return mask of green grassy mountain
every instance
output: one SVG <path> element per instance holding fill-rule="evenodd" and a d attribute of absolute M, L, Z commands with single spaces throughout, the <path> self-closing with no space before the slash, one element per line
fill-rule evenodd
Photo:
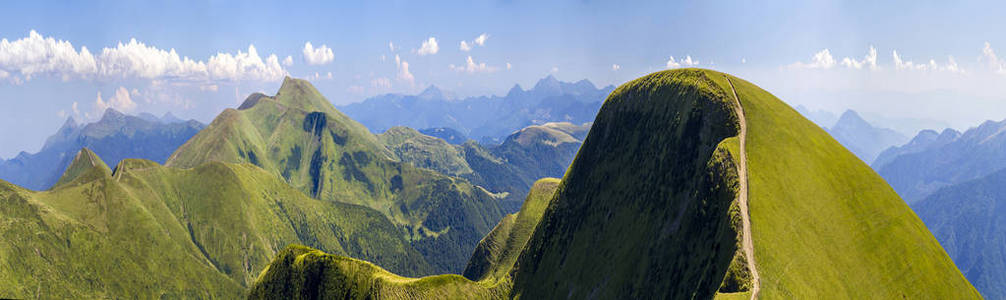
<path fill-rule="evenodd" d="M 384 298 L 407 294 L 413 298 L 454 296 L 459 297 L 544 299 L 557 298 L 748 298 L 752 292 L 764 298 L 911 298 L 971 299 L 980 297 L 915 214 L 879 176 L 821 129 L 767 92 L 744 80 L 714 71 L 682 69 L 653 73 L 620 86 L 607 98 L 581 148 L 507 277 L 472 281 L 449 274 L 415 279 L 398 277 L 366 263 L 296 247 L 284 251 L 259 278 L 252 291 L 253 298 L 281 295 L 304 299 L 315 295 Z M 502 232 L 515 228 L 516 220 L 510 226 L 506 220 L 497 228 Z M 495 261 L 491 256 L 472 260 Z M 499 233 L 487 239 L 499 241 Z"/>
<path fill-rule="evenodd" d="M 298 298 L 336 299 L 373 297 L 396 299 L 413 298 L 458 299 L 503 298 L 509 291 L 509 273 L 532 232 L 540 220 L 559 183 L 559 179 L 545 178 L 535 182 L 519 213 L 508 214 L 477 246 L 464 272 L 464 277 L 452 274 L 432 276 L 416 279 L 398 276 L 368 262 L 330 254 L 303 246 L 293 245 L 281 252 L 270 266 L 262 272 L 259 282 L 268 282 L 273 284 L 257 284 L 251 290 L 250 299 Z"/>
<path fill-rule="evenodd" d="M 330 252 L 374 261 L 398 273 L 420 275 L 434 270 L 402 235 L 400 230 L 380 213 L 367 207 L 309 198 L 272 174 L 250 164 L 208 163 L 189 169 L 168 168 L 147 160 L 125 159 L 111 171 L 91 150 L 83 149 L 78 153 L 59 183 L 50 191 L 34 192 L 0 180 L 0 271 L 0 298 L 239 298 L 259 273 L 282 248 L 291 243 L 303 244 Z"/>
<path fill-rule="evenodd" d="M 213 161 L 253 164 L 283 179 L 295 188 L 312 197 L 322 200 L 360 205 L 383 213 L 439 273 L 459 273 L 477 243 L 503 215 L 498 198 L 463 179 L 447 176 L 403 162 L 399 154 L 389 150 L 378 136 L 372 134 L 363 126 L 340 112 L 307 81 L 287 78 L 275 96 L 253 94 L 237 109 L 226 109 L 206 128 L 183 145 L 168 159 L 167 167 L 189 168 Z"/>
<path fill-rule="evenodd" d="M 544 178 L 535 182 L 521 208 L 519 212 L 507 215 L 478 245 L 472 255 L 464 272 L 463 276 L 474 281 L 487 280 L 500 280 L 506 278 L 534 230 L 541 219 L 561 180 L 554 178 Z"/>
<path fill-rule="evenodd" d="M 912 206 L 940 242 L 963 273 L 987 299 L 1001 299 L 1006 298 L 1006 259 L 1006 205 L 1006 170 L 1000 170 L 985 177 L 942 188 Z"/>

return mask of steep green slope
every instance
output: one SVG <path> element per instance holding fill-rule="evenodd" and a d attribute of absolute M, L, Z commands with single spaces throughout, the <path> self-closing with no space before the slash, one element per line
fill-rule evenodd
<path fill-rule="evenodd" d="M 27 298 L 239 298 L 273 256 L 289 243 L 305 244 L 330 252 L 375 261 L 399 273 L 419 275 L 434 270 L 403 237 L 398 229 L 378 212 L 361 206 L 311 199 L 274 176 L 250 164 L 210 163 L 184 170 L 163 167 L 151 161 L 126 159 L 111 174 L 98 157 L 86 149 L 80 152 L 64 179 L 65 183 L 50 191 L 33 192 L 0 181 L 0 271 L 0 297 Z"/>
<path fill-rule="evenodd" d="M 991 299 L 1006 299 L 1006 247 L 1006 169 L 984 177 L 940 189 L 928 197 L 912 206 L 964 274 L 985 297 Z"/>
<path fill-rule="evenodd" d="M 544 178 L 535 182 L 521 208 L 519 212 L 505 217 L 477 246 L 462 275 L 467 278 L 476 281 L 487 279 L 497 280 L 506 278 L 535 228 L 540 221 L 545 209 L 557 189 L 560 180 L 555 178 Z"/>
<path fill-rule="evenodd" d="M 763 298 L 912 298 L 971 299 L 980 297 L 921 222 L 885 182 L 826 133 L 767 92 L 737 78 L 709 70 L 681 69 L 651 74 L 621 86 L 609 96 L 576 157 L 511 270 L 503 279 L 485 275 L 483 281 L 425 278 L 422 286 L 408 285 L 416 279 L 384 280 L 386 274 L 328 267 L 332 264 L 301 256 L 275 260 L 256 284 L 256 297 L 267 297 L 275 287 L 295 285 L 302 296 L 321 290 L 385 298 L 364 283 L 376 281 L 396 291 L 423 291 L 427 297 L 432 289 L 444 295 L 537 299 L 574 298 L 671 298 L 675 299 L 746 298 L 755 290 Z M 519 217 L 501 223 L 486 243 L 499 244 L 501 237 L 516 231 Z M 495 261 L 499 251 L 482 251 L 486 255 L 473 261 Z M 745 270 L 747 255 L 754 257 L 755 270 Z M 743 242 L 752 239 L 754 253 L 745 252 Z M 750 227 L 743 225 L 744 213 L 749 210 Z M 320 282 L 344 282 L 342 286 L 316 284 Z M 290 270 L 326 270 L 322 272 L 285 271 Z M 341 259 L 335 256 L 324 256 L 326 261 Z"/>
<path fill-rule="evenodd" d="M 518 261 L 514 276 L 513 295 L 528 299 L 571 298 L 710 298 L 717 292 L 736 249 L 736 232 L 730 222 L 729 209 L 736 196 L 736 170 L 732 155 L 720 142 L 738 133 L 738 121 L 731 98 L 701 71 L 688 70 L 652 74 L 620 86 L 606 100 L 577 156 Z"/>
<path fill-rule="evenodd" d="M 375 135 L 337 110 L 307 81 L 287 78 L 275 96 L 253 95 L 237 110 L 227 109 L 207 127 L 175 152 L 167 162 L 170 167 L 189 168 L 211 161 L 252 163 L 285 180 L 292 186 L 313 198 L 365 206 L 380 212 L 390 220 L 434 268 L 435 272 L 461 272 L 465 261 L 478 242 L 503 215 L 498 199 L 462 179 L 447 176 L 400 161 Z"/>
<path fill-rule="evenodd" d="M 768 298 L 909 298 L 963 299 L 979 297 L 921 221 L 887 184 L 879 176 L 821 129 L 807 120 L 771 94 L 744 80 L 730 76 L 745 113 L 748 128 L 747 147 L 750 209 L 756 261 L 761 278 L 761 296 Z M 707 76 L 717 81 L 721 89 L 730 89 L 720 73 L 708 71 Z"/>

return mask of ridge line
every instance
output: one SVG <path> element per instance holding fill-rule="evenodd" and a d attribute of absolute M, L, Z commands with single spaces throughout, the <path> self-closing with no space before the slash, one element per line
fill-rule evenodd
<path fill-rule="evenodd" d="M 725 75 L 724 76 L 732 91 L 736 105 L 735 110 L 739 118 L 740 131 L 738 135 L 740 156 L 739 160 L 738 177 L 739 185 L 738 200 L 742 218 L 742 246 L 752 278 L 751 299 L 757 299 L 760 288 L 760 277 L 756 267 L 754 256 L 753 238 L 751 232 L 751 226 L 748 197 L 748 187 L 746 161 L 746 142 L 747 126 L 743 109 L 739 100 L 736 90 L 729 77 Z"/>

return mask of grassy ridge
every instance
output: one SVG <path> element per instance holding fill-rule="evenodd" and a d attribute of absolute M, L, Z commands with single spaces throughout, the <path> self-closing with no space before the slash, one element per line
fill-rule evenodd
<path fill-rule="evenodd" d="M 280 253 L 260 275 L 257 282 L 251 289 L 250 299 L 273 299 L 277 298 L 292 299 L 367 299 L 371 298 L 392 299 L 502 299 L 509 294 L 511 282 L 509 275 L 514 263 L 541 217 L 559 183 L 556 178 L 544 178 L 536 182 L 520 212 L 506 216 L 479 244 L 465 272 L 465 277 L 451 274 L 414 278 L 402 277 L 367 262 L 337 255 L 327 254 L 321 251 L 298 245 L 292 245 Z"/>
<path fill-rule="evenodd" d="M 750 209 L 756 259 L 762 282 L 761 295 L 766 298 L 902 298 L 968 299 L 981 297 L 963 276 L 919 219 L 888 185 L 873 171 L 819 128 L 769 93 L 742 79 L 731 77 L 743 106 L 748 126 L 747 142 Z M 705 71 L 722 87 L 729 88 L 721 72 Z"/>
<path fill-rule="evenodd" d="M 33 192 L 0 181 L 0 297 L 26 298 L 38 296 L 43 298 L 240 298 L 262 269 L 287 244 L 304 244 L 333 253 L 372 260 L 403 274 L 423 274 L 434 270 L 401 234 L 399 229 L 381 214 L 369 208 L 309 198 L 276 177 L 250 164 L 209 163 L 191 169 L 168 169 L 148 160 L 123 160 L 112 175 L 98 158 L 85 149 L 73 164 L 81 169 L 68 173 L 71 182 L 49 191 Z M 101 174 L 100 176 L 72 176 L 72 173 Z"/>
<path fill-rule="evenodd" d="M 327 201 L 360 205 L 376 210 L 397 226 L 400 232 L 433 268 L 434 273 L 460 272 L 475 245 L 503 215 L 497 198 L 463 180 L 401 162 L 396 154 L 386 148 L 383 142 L 364 127 L 341 113 L 309 83 L 303 80 L 287 78 L 275 96 L 253 95 L 238 110 L 228 109 L 214 120 L 210 125 L 177 150 L 168 161 L 168 167 L 189 168 L 213 161 L 253 164 L 278 177 L 310 197 Z"/>
<path fill-rule="evenodd" d="M 467 278 L 475 281 L 486 280 L 498 280 L 507 278 L 514 264 L 543 215 L 561 180 L 554 178 L 544 178 L 535 182 L 530 191 L 519 212 L 506 217 L 477 246 L 463 274 Z"/>

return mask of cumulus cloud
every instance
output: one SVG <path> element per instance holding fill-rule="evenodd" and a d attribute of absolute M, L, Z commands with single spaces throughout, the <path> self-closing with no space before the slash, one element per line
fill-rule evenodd
<path fill-rule="evenodd" d="M 324 44 L 317 48 L 314 48 L 310 42 L 306 42 L 302 51 L 304 56 L 305 61 L 310 65 L 321 65 L 330 63 L 334 60 L 334 56 L 333 51 Z"/>
<path fill-rule="evenodd" d="M 283 65 L 286 66 L 292 66 L 294 62 L 292 56 L 287 56 L 283 61 Z"/>
<path fill-rule="evenodd" d="M 32 29 L 28 36 L 19 40 L 9 41 L 5 38 L 0 41 L 0 68 L 10 71 L 19 73 L 29 79 L 37 74 L 56 74 L 61 76 L 65 79 L 72 75 L 85 76 L 96 73 L 98 67 L 98 60 L 90 53 L 86 47 L 81 47 L 78 52 L 69 41 L 57 40 L 51 37 L 46 38 Z"/>
<path fill-rule="evenodd" d="M 280 80 L 288 74 L 280 65 L 278 57 L 274 54 L 270 55 L 264 60 L 261 58 L 253 45 L 249 45 L 247 53 L 239 51 L 235 54 L 225 53 L 219 53 L 210 57 L 206 64 L 210 79 L 217 80 L 247 80 L 270 81 Z"/>
<path fill-rule="evenodd" d="M 397 54 L 395 57 L 396 64 L 399 70 L 397 76 L 399 80 L 402 80 L 410 83 L 410 85 L 414 83 L 415 78 L 409 69 L 409 62 L 402 60 Z"/>
<path fill-rule="evenodd" d="M 611 67 L 612 72 L 613 71 L 616 71 L 620 69 L 621 67 L 621 66 L 617 64 L 613 64 Z"/>
<path fill-rule="evenodd" d="M 484 45 L 487 40 L 489 36 L 487 33 L 484 33 L 476 37 L 474 41 L 476 45 L 480 46 L 484 46 Z"/>
<path fill-rule="evenodd" d="M 836 65 L 836 61 L 831 54 L 829 49 L 824 49 L 814 54 L 810 62 L 806 63 L 802 62 L 798 62 L 791 65 L 791 66 L 796 68 L 817 69 L 830 69 Z"/>
<path fill-rule="evenodd" d="M 470 42 L 464 40 L 460 42 L 460 47 L 459 45 L 460 50 L 466 52 L 472 50 L 476 46 L 484 46 L 489 36 L 487 33 L 483 33 L 475 38 Z"/>
<path fill-rule="evenodd" d="M 390 79 L 383 77 L 379 78 L 376 78 L 372 80 L 371 81 L 371 85 L 372 87 L 382 89 L 386 89 L 391 88 L 391 83 Z"/>
<path fill-rule="evenodd" d="M 431 55 L 435 54 L 439 52 L 439 48 L 437 40 L 435 37 L 431 37 L 423 42 L 420 48 L 416 52 L 419 56 Z"/>
<path fill-rule="evenodd" d="M 0 68 L 8 72 L 16 72 L 28 80 L 35 76 L 42 74 L 56 76 L 65 80 L 73 78 L 87 78 L 112 79 L 119 78 L 170 79 L 194 81 L 217 80 L 261 80 L 265 81 L 282 79 L 287 73 L 280 65 L 274 54 L 263 60 L 251 44 L 247 52 L 227 53 L 218 53 L 212 56 L 206 61 L 198 61 L 180 55 L 173 49 L 165 50 L 150 46 L 133 39 L 126 43 L 119 42 L 115 47 L 104 48 L 97 55 L 93 54 L 85 47 L 76 50 L 70 42 L 43 36 L 32 29 L 27 37 L 14 41 L 0 40 Z"/>
<path fill-rule="evenodd" d="M 456 66 L 450 63 L 449 68 L 455 71 L 461 72 L 474 73 L 489 73 L 494 72 L 498 69 L 496 67 L 492 67 L 483 62 L 477 64 L 471 56 L 467 56 L 466 60 L 466 64 L 461 66 Z"/>
<path fill-rule="evenodd" d="M 1002 74 L 1006 74 L 1006 62 L 998 58 L 995 52 L 991 46 L 989 42 L 985 42 L 984 47 L 982 50 L 982 55 L 979 60 L 985 62 L 994 72 Z"/>
<path fill-rule="evenodd" d="M 877 52 L 876 47 L 870 46 L 868 54 L 861 60 L 858 60 L 847 57 L 843 58 L 840 65 L 855 69 L 860 69 L 866 66 L 872 70 L 877 70 Z"/>
<path fill-rule="evenodd" d="M 161 77 L 173 77 L 177 78 L 203 76 L 207 73 L 207 64 L 195 61 L 186 57 L 179 56 L 173 48 L 167 51 L 156 48 L 137 41 L 136 39 L 132 39 L 127 43 L 118 43 L 115 48 L 103 48 L 100 57 L 99 74 L 108 77 L 119 77 L 123 78 L 130 77 L 145 78 L 149 79 Z"/>
<path fill-rule="evenodd" d="M 106 100 L 103 100 L 100 91 L 97 94 L 95 105 L 96 110 L 100 113 L 109 108 L 112 108 L 119 111 L 126 112 L 132 111 L 136 107 L 136 103 L 131 99 L 130 92 L 124 87 L 120 87 L 115 90 L 115 94 L 110 98 Z"/>
<path fill-rule="evenodd" d="M 948 62 L 942 65 L 936 62 L 935 59 L 931 59 L 926 63 L 918 63 L 905 59 L 894 49 L 892 52 L 892 56 L 896 70 L 921 71 L 943 71 L 955 73 L 960 73 L 964 72 L 957 63 L 955 59 L 951 56 L 948 57 Z"/>
<path fill-rule="evenodd" d="M 699 64 L 699 60 L 693 60 L 690 55 L 686 55 L 686 58 L 682 60 L 677 60 L 671 55 L 666 63 L 666 68 L 670 69 L 673 68 L 687 67 L 694 66 Z"/>

